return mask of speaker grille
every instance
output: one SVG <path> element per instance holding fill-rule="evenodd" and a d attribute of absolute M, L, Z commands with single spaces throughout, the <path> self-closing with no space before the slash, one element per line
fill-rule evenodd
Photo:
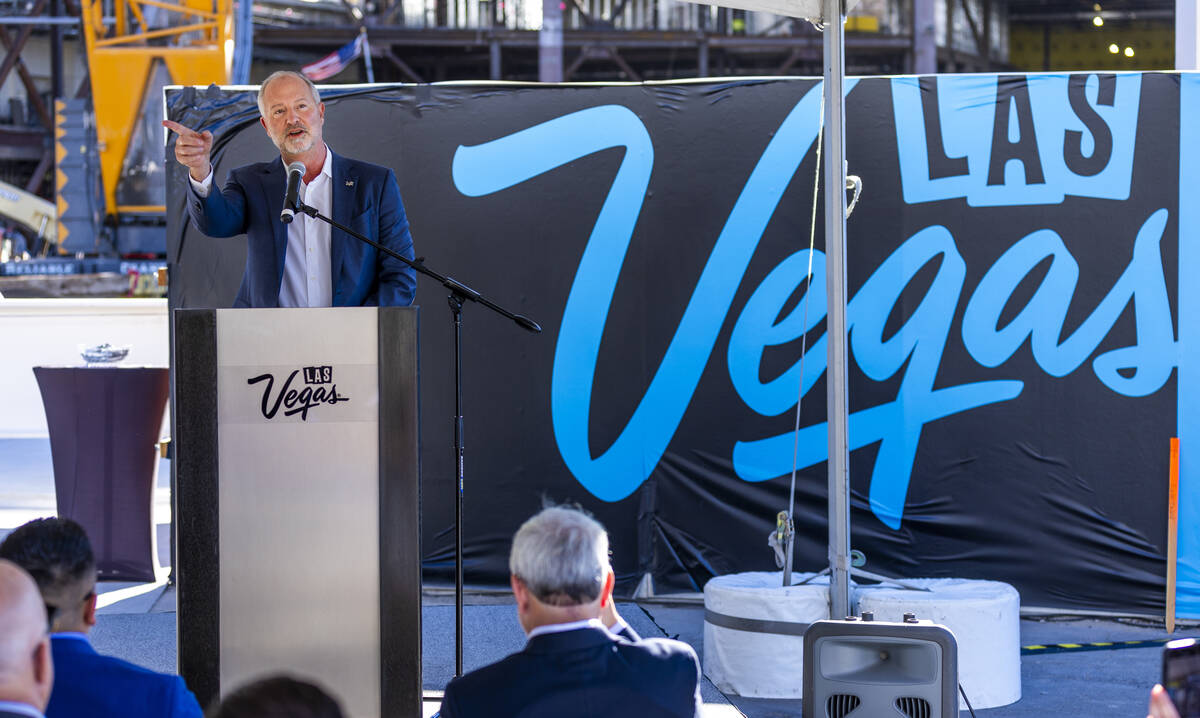
<path fill-rule="evenodd" d="M 829 696 L 826 703 L 826 714 L 827 718 L 843 718 L 857 709 L 861 701 L 857 696 L 848 694 L 834 694 Z"/>
<path fill-rule="evenodd" d="M 895 703 L 896 707 L 902 714 L 908 718 L 931 718 L 931 707 L 929 702 L 921 698 L 913 697 L 901 697 L 896 699 Z"/>

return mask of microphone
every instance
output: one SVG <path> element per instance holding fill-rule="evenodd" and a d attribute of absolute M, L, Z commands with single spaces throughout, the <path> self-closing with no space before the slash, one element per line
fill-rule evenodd
<path fill-rule="evenodd" d="M 285 224 L 289 224 L 293 220 L 300 184 L 306 169 L 304 163 L 297 161 L 290 164 L 287 169 L 288 173 L 284 204 L 280 217 L 280 221 Z"/>

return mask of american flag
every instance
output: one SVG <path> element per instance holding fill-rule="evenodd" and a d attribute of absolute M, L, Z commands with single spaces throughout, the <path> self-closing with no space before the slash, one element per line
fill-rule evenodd
<path fill-rule="evenodd" d="M 301 68 L 301 72 L 315 83 L 329 78 L 339 73 L 352 62 L 363 54 L 365 46 L 365 34 L 359 34 L 355 39 L 323 58 Z"/>

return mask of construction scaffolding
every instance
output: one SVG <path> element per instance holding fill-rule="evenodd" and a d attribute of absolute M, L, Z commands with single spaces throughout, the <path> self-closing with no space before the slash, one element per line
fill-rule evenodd
<path fill-rule="evenodd" d="M 155 243 L 164 200 L 160 133 L 161 87 L 166 84 L 253 83 L 275 70 L 307 64 L 366 33 L 376 81 L 420 83 L 453 80 L 643 81 L 720 76 L 819 75 L 822 71 L 822 34 L 806 21 L 768 13 L 699 5 L 679 0 L 203 0 L 0 0 L 0 180 L 51 200 L 67 211 L 70 230 L 57 233 L 72 242 L 88 236 L 82 228 L 97 217 L 116 230 L 97 230 L 91 242 L 71 246 L 72 253 L 161 252 Z M 1060 69 L 1075 65 L 1111 69 L 1151 69 L 1144 64 L 1168 52 L 1174 0 L 1108 0 L 1101 11 L 1069 0 L 860 0 L 848 14 L 845 25 L 845 70 L 850 75 Z M 330 83 L 367 81 L 360 62 L 329 79 Z M 1117 38 L 1137 43 L 1138 54 L 1107 55 Z M 56 126 L 72 138 L 68 146 L 55 139 Z M 94 172 L 96 179 L 72 176 L 71 172 Z M 0 219 L 9 233 L 18 225 Z"/>

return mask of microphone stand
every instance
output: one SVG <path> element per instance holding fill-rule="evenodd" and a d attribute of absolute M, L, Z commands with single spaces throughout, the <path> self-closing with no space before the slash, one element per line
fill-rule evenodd
<path fill-rule="evenodd" d="M 454 459 L 456 470 L 455 534 L 455 657 L 455 677 L 463 676 L 463 508 L 464 462 L 461 369 L 461 343 L 462 309 L 466 301 L 476 302 L 513 321 L 522 328 L 534 333 L 541 333 L 541 327 L 530 318 L 506 310 L 460 282 L 426 267 L 422 258 L 410 259 L 319 213 L 317 209 L 305 204 L 297 198 L 292 208 L 310 217 L 319 219 L 413 268 L 417 272 L 433 279 L 449 290 L 448 302 L 454 328 L 455 408 L 454 427 Z"/>

